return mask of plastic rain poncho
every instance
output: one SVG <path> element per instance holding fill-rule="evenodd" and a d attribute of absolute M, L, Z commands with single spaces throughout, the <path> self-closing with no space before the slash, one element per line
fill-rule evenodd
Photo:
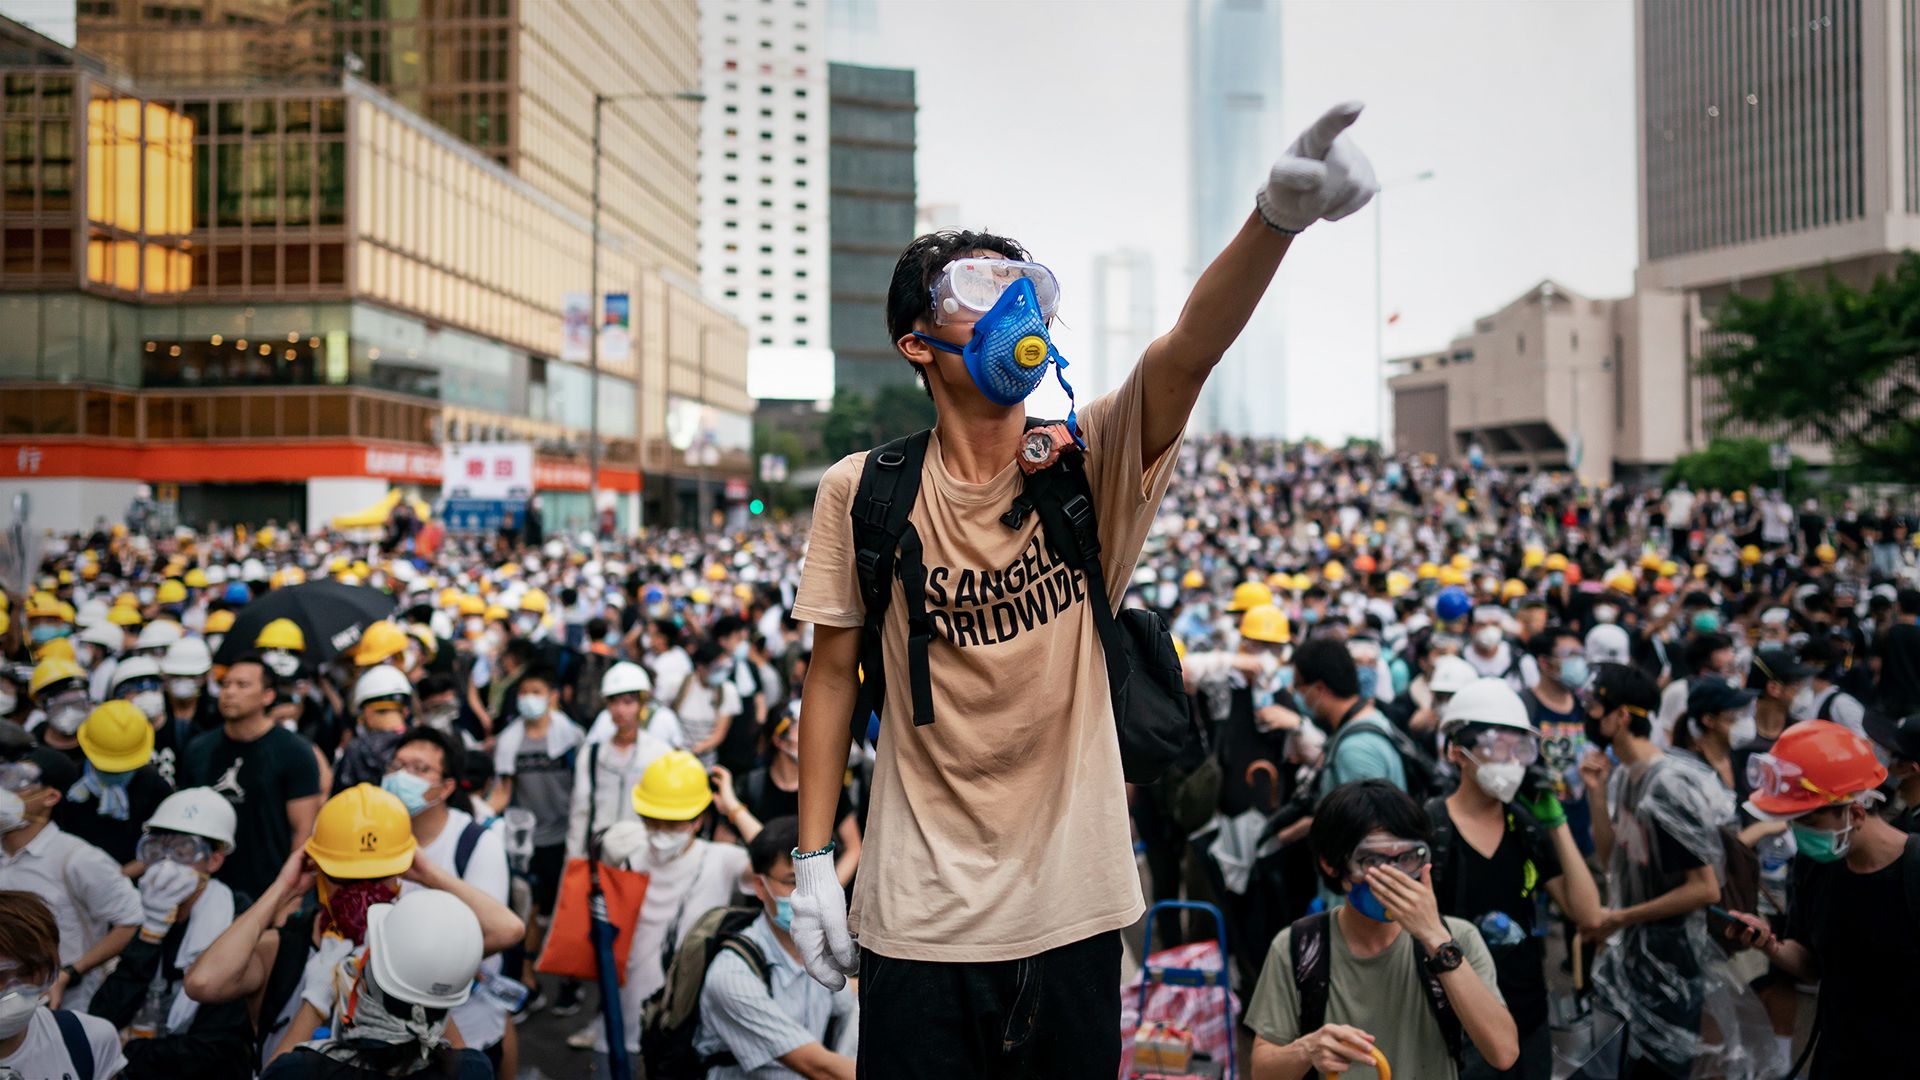
<path fill-rule="evenodd" d="M 1625 1020 L 1630 1054 L 1680 1077 L 1703 1075 L 1748 1080 L 1779 1075 L 1786 1070 L 1760 1001 L 1728 969 L 1725 955 L 1710 938 L 1704 909 L 1680 918 L 1626 927 L 1612 935 L 1594 963 L 1593 982 L 1598 1003 Z M 1726 867 L 1720 826 L 1735 821 L 1734 799 L 1709 769 L 1693 760 L 1667 754 L 1639 771 L 1617 768 L 1608 786 L 1616 833 L 1609 873 L 1613 907 L 1623 908 L 1657 898 L 1684 883 L 1685 869 L 1664 869 L 1654 828 L 1721 875 Z"/>

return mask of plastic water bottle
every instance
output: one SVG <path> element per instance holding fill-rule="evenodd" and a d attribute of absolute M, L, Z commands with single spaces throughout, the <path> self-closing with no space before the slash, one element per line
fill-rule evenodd
<path fill-rule="evenodd" d="M 1503 911 L 1495 910 L 1484 914 L 1476 920 L 1476 925 L 1489 948 L 1517 946 L 1526 939 L 1526 930 Z"/>
<path fill-rule="evenodd" d="M 172 999 L 170 988 L 164 974 L 157 973 L 147 989 L 141 1005 L 128 1026 L 129 1038 L 140 1039 L 161 1037 L 167 1034 L 166 1020 L 170 1011 Z"/>
<path fill-rule="evenodd" d="M 530 990 L 524 983 L 483 968 L 476 977 L 475 986 L 478 991 L 511 1014 L 516 1013 L 525 1005 L 530 995 Z"/>
<path fill-rule="evenodd" d="M 1775 916 L 1784 914 L 1779 905 L 1785 902 L 1791 861 L 1797 848 L 1790 831 L 1761 838 L 1757 846 L 1761 890 L 1758 901 L 1759 913 L 1766 916 Z"/>
<path fill-rule="evenodd" d="M 507 809 L 502 816 L 504 828 L 504 845 L 510 866 L 517 873 L 526 874 L 529 869 L 534 846 L 533 835 L 536 823 L 532 812 L 520 806 Z"/>

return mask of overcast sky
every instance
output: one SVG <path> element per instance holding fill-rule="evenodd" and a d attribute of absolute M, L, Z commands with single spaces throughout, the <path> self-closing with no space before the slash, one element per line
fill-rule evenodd
<path fill-rule="evenodd" d="M 1386 183 L 1431 169 L 1435 179 L 1391 190 L 1383 198 L 1385 310 L 1401 317 L 1384 335 L 1388 357 L 1433 349 L 1546 276 L 1592 297 L 1629 291 L 1635 255 L 1632 6 L 1625 0 L 1303 0 L 1283 7 L 1284 129 L 1297 132 L 1332 103 L 1355 97 L 1368 105 L 1352 132 Z M 1091 349 L 1086 283 L 1095 253 L 1130 245 L 1155 256 L 1159 323 L 1171 325 L 1197 268 L 1188 265 L 1186 99 L 1188 76 L 1186 0 L 882 0 L 850 5 L 871 27 L 834 37 L 835 59 L 918 69 L 920 202 L 952 206 L 959 220 L 1016 236 L 1061 276 L 1066 324 L 1055 340 L 1069 360 Z M 1344 223 L 1315 225 L 1294 247 L 1268 300 L 1286 305 L 1290 434 L 1334 437 L 1374 432 L 1374 226 L 1371 208 Z M 1061 409 L 1064 398 L 1037 398 L 1038 412 Z M 1249 176 L 1248 204 L 1264 176 Z"/>

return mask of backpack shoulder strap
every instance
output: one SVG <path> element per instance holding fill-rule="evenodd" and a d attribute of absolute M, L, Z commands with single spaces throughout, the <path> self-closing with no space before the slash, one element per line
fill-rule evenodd
<path fill-rule="evenodd" d="M 479 842 L 486 832 L 486 827 L 475 821 L 470 821 L 463 829 L 457 842 L 453 860 L 454 864 L 455 876 L 463 879 L 472 856 Z M 597 750 L 598 744 L 593 748 Z"/>
<path fill-rule="evenodd" d="M 888 443 L 868 453 L 850 511 L 857 581 L 865 613 L 861 635 L 860 664 L 864 676 L 849 723 L 857 743 L 865 736 L 868 716 L 884 707 L 886 682 L 882 650 L 882 632 L 895 576 L 900 578 L 909 608 L 910 676 L 914 682 L 913 707 L 915 724 L 932 723 L 930 676 L 925 655 L 932 628 L 925 615 L 924 572 L 920 542 L 908 519 L 919 493 L 923 463 L 931 433 L 929 429 Z"/>
<path fill-rule="evenodd" d="M 725 936 L 718 947 L 718 951 L 731 953 L 739 957 L 771 992 L 771 969 L 764 955 L 755 943 L 739 934 Z"/>
<path fill-rule="evenodd" d="M 1127 681 L 1128 661 L 1121 629 L 1115 619 L 1104 578 L 1096 512 L 1090 484 L 1085 472 L 1085 454 L 1075 447 L 1062 448 L 1053 464 L 1026 475 L 1024 498 L 1039 516 L 1049 544 L 1069 567 L 1083 572 L 1108 674 L 1110 692 L 1117 692 Z M 1018 504 L 1008 517 L 1018 513 Z"/>
<path fill-rule="evenodd" d="M 1434 886 L 1437 894 L 1442 887 L 1440 879 L 1442 874 L 1451 876 L 1453 872 L 1451 861 L 1452 846 L 1456 830 L 1446 806 L 1445 796 L 1434 796 L 1425 801 L 1424 808 L 1430 820 L 1429 853 L 1434 876 Z"/>
<path fill-rule="evenodd" d="M 92 1046 L 79 1016 L 73 1012 L 65 1009 L 57 1009 L 52 1011 L 63 1042 L 74 1067 L 76 1080 L 94 1080 L 97 1066 Z"/>
<path fill-rule="evenodd" d="M 1425 960 L 1429 955 L 1423 946 L 1416 942 L 1414 950 L 1415 962 L 1428 1002 L 1453 1060 L 1457 1063 L 1461 1061 L 1463 1048 L 1463 1032 L 1461 1022 L 1439 977 L 1428 969 Z"/>
<path fill-rule="evenodd" d="M 1289 954 L 1297 992 L 1299 1031 L 1304 1034 L 1323 1027 L 1330 991 L 1331 956 L 1329 939 L 1330 913 L 1323 911 L 1297 919 L 1291 926 Z"/>

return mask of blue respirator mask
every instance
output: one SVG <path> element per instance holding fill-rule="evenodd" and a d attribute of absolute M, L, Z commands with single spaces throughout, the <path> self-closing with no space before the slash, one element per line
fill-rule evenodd
<path fill-rule="evenodd" d="M 1058 287 L 1050 271 L 1037 264 L 1006 260 L 968 259 L 949 264 L 934 287 L 931 300 L 935 325 L 943 325 L 967 312 L 980 312 L 972 337 L 964 348 L 917 331 L 914 336 L 934 349 L 961 356 L 975 385 L 988 400 L 1003 406 L 1016 405 L 1028 398 L 1043 380 L 1050 360 L 1071 404 L 1075 394 L 1062 373 L 1067 364 L 1049 339 L 1047 323 L 1057 309 Z M 1077 416 L 1070 403 L 1069 430 L 1078 438 Z"/>

